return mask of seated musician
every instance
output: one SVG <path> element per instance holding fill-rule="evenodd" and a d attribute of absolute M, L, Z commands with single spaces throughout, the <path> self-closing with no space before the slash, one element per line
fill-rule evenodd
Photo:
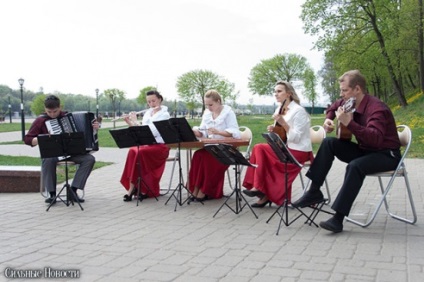
<path fill-rule="evenodd" d="M 291 197 L 292 184 L 302 168 L 288 162 L 286 171 L 284 163 L 280 162 L 277 156 L 269 145 L 265 143 L 254 145 L 250 159 L 250 163 L 258 165 L 256 168 L 250 167 L 247 168 L 245 177 L 242 185 L 248 189 L 242 192 L 251 197 L 259 197 L 258 202 L 251 205 L 252 207 L 261 208 L 272 202 L 281 205 L 286 197 L 286 192 L 290 203 Z M 273 132 L 278 125 L 284 129 L 284 134 L 282 140 L 287 139 L 287 147 L 291 153 L 296 159 L 301 164 L 313 158 L 310 136 L 310 116 L 300 104 L 299 98 L 291 84 L 284 81 L 278 81 L 275 86 L 274 90 L 276 101 L 282 105 L 277 108 L 273 116 L 275 124 L 267 127 L 268 132 Z M 286 172 L 288 173 L 287 188 L 286 185 Z"/>
<path fill-rule="evenodd" d="M 129 149 L 124 170 L 122 174 L 120 182 L 128 192 L 124 196 L 123 201 L 131 201 L 134 195 L 138 194 L 135 188 L 140 179 L 141 192 L 140 190 L 140 200 L 150 197 L 156 197 L 160 195 L 160 180 L 164 171 L 167 157 L 168 158 L 170 148 L 165 145 L 161 136 L 153 123 L 155 121 L 165 120 L 170 118 L 167 107 L 162 105 L 163 97 L 157 90 L 151 90 L 146 93 L 146 98 L 149 108 L 142 117 L 142 125 L 148 125 L 150 128 L 156 140 L 157 144 L 145 145 L 138 147 L 132 147 Z M 137 114 L 133 112 L 123 118 L 129 126 L 135 126 L 140 125 L 137 120 Z M 140 177 L 141 170 L 141 179 Z"/>
<path fill-rule="evenodd" d="M 333 163 L 335 157 L 348 164 L 344 176 L 339 176 L 344 179 L 338 195 L 332 206 L 336 213 L 328 220 L 320 223 L 321 227 L 335 233 L 343 231 L 343 217 L 348 216 L 354 201 L 360 190 L 366 175 L 386 171 L 394 170 L 400 161 L 400 143 L 394 118 L 390 109 L 381 101 L 377 98 L 368 94 L 366 86 L 366 78 L 357 70 L 352 70 L 345 73 L 339 78 L 340 88 L 340 96 L 345 100 L 355 96 L 355 112 L 345 112 L 343 107 L 330 107 L 324 126 L 328 133 L 334 129 L 332 121 L 335 117 L 356 137 L 357 143 L 332 137 L 325 138 L 318 151 L 314 161 L 306 175 L 312 181 L 310 189 L 297 201 L 292 204 L 297 207 L 307 207 L 323 200 L 323 195 L 320 189 Z"/>
<path fill-rule="evenodd" d="M 192 200 L 202 201 L 213 198 L 221 198 L 223 195 L 223 188 L 225 172 L 229 166 L 221 163 L 211 154 L 204 149 L 200 149 L 195 152 L 193 156 L 189 173 L 189 189 L 193 195 Z M 202 117 L 201 123 L 199 127 L 194 127 L 193 131 L 197 138 L 223 139 L 225 137 L 241 138 L 236 116 L 230 106 L 223 105 L 220 94 L 215 90 L 208 90 L 204 97 L 204 101 L 206 108 Z"/>
<path fill-rule="evenodd" d="M 32 146 L 38 145 L 38 141 L 37 136 L 41 134 L 49 134 L 45 121 L 63 117 L 67 113 L 61 110 L 60 99 L 53 95 L 48 95 L 44 101 L 45 113 L 35 119 L 24 139 L 25 144 Z M 78 189 L 84 189 L 87 180 L 91 172 L 95 162 L 95 157 L 91 154 L 85 154 L 81 155 L 76 155 L 67 159 L 79 165 L 72 182 L 71 187 L 80 202 L 84 202 L 84 199 L 79 198 L 77 194 Z M 50 197 L 45 200 L 46 203 L 53 203 L 56 196 L 56 165 L 59 160 L 56 156 L 53 158 L 46 158 L 42 159 L 42 178 L 45 186 L 45 190 L 49 192 Z M 99 123 L 95 120 L 92 125 L 94 130 L 99 130 Z M 72 199 L 75 201 L 78 199 Z"/>

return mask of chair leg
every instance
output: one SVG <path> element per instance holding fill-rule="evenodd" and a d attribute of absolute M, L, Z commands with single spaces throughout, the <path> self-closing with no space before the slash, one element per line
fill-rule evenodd
<path fill-rule="evenodd" d="M 402 221 L 406 223 L 413 224 L 416 222 L 417 218 L 416 210 L 414 204 L 410 187 L 408 178 L 406 172 L 405 173 L 404 177 L 406 189 L 408 195 L 406 201 L 409 199 L 410 204 L 413 217 L 412 219 L 407 219 L 406 217 L 402 217 L 394 214 L 390 212 L 389 205 L 387 201 L 387 196 L 391 189 L 394 181 L 396 177 L 392 177 L 389 182 L 385 190 L 381 177 L 379 175 L 379 183 L 382 194 L 381 198 L 375 209 L 372 214 L 369 218 L 365 223 L 355 220 L 349 217 L 346 217 L 346 220 L 362 227 L 368 227 L 374 220 L 378 212 L 383 204 L 384 203 L 386 210 L 391 217 L 398 220 Z"/>
<path fill-rule="evenodd" d="M 388 204 L 386 198 L 384 202 L 386 210 L 391 217 L 398 220 L 411 224 L 415 224 L 417 220 L 417 216 L 415 207 L 409 182 L 409 179 L 406 172 L 405 172 L 404 176 L 405 186 L 407 194 L 407 198 L 406 201 L 410 200 L 409 201 L 409 205 L 412 213 L 412 219 L 407 219 L 406 217 L 402 217 L 391 212 Z M 380 186 L 381 188 L 384 187 L 380 176 L 379 178 Z"/>
<path fill-rule="evenodd" d="M 169 182 L 168 187 L 167 189 L 160 189 L 162 190 L 166 190 L 166 192 L 164 193 L 159 194 L 162 195 L 162 196 L 168 194 L 171 189 L 172 184 L 173 182 L 173 178 L 175 170 L 176 162 L 177 162 L 179 157 L 180 157 L 178 153 L 179 152 L 177 152 L 173 160 L 173 164 L 172 168 L 171 175 Z"/>

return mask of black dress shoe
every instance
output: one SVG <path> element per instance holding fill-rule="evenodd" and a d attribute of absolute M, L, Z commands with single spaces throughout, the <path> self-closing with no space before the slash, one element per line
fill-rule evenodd
<path fill-rule="evenodd" d="M 209 199 L 208 195 L 204 195 L 202 198 L 196 197 L 195 198 L 196 201 L 201 202 L 205 201 Z"/>
<path fill-rule="evenodd" d="M 264 195 L 264 193 L 258 190 L 249 190 L 245 189 L 244 191 L 243 189 L 243 193 L 248 196 L 251 197 L 263 197 Z"/>
<path fill-rule="evenodd" d="M 140 193 L 138 197 L 138 200 L 142 201 L 143 200 L 148 198 L 150 197 L 146 194 L 144 194 Z"/>
<path fill-rule="evenodd" d="M 329 231 L 331 231 L 335 233 L 338 233 L 343 231 L 343 225 L 342 221 L 339 220 L 334 217 L 333 217 L 325 221 L 320 222 L 320 227 Z"/>
<path fill-rule="evenodd" d="M 125 194 L 123 198 L 123 201 L 127 202 L 132 201 L 132 195 Z"/>
<path fill-rule="evenodd" d="M 294 202 L 292 204 L 293 207 L 298 207 L 302 208 L 306 207 L 322 202 L 324 199 L 322 192 L 320 190 L 316 190 L 312 191 L 308 190 L 301 198 Z"/>
<path fill-rule="evenodd" d="M 75 195 L 75 197 L 73 193 L 70 193 L 69 196 L 71 201 L 76 202 L 82 203 L 86 201 L 85 200 L 79 197 L 77 193 L 75 192 L 74 191 Z"/>
<path fill-rule="evenodd" d="M 53 203 L 54 205 L 56 202 L 56 201 L 55 197 L 50 197 L 46 199 L 45 198 L 45 203 L 49 204 Z"/>
<path fill-rule="evenodd" d="M 251 205 L 251 207 L 256 208 L 262 208 L 266 206 L 268 203 L 270 207 L 271 205 L 271 201 L 267 200 L 269 201 L 266 201 L 262 203 L 255 203 Z"/>

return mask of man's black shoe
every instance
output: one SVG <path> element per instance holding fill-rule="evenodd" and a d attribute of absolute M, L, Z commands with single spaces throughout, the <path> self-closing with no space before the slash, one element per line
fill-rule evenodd
<path fill-rule="evenodd" d="M 46 199 L 45 198 L 45 203 L 49 204 L 53 203 L 54 205 L 56 202 L 56 201 L 55 197 L 50 197 Z"/>
<path fill-rule="evenodd" d="M 74 201 L 72 202 L 77 202 L 77 200 L 74 196 L 74 194 L 70 192 L 69 194 L 70 200 Z M 85 200 L 79 197 L 77 193 L 75 192 L 74 192 L 76 196 L 77 197 L 79 202 L 81 203 L 85 202 Z"/>
<path fill-rule="evenodd" d="M 292 204 L 293 207 L 302 208 L 306 207 L 322 202 L 324 199 L 322 192 L 320 190 L 316 190 L 312 191 L 308 190 L 301 198 L 294 202 Z"/>
<path fill-rule="evenodd" d="M 334 217 L 332 217 L 326 221 L 323 221 L 319 223 L 320 227 L 329 231 L 331 231 L 335 233 L 338 233 L 343 231 L 343 225 L 342 221 L 338 220 Z"/>
<path fill-rule="evenodd" d="M 243 193 L 248 196 L 251 197 L 263 197 L 264 195 L 264 193 L 258 190 L 249 190 L 245 189 L 244 191 L 243 189 Z"/>

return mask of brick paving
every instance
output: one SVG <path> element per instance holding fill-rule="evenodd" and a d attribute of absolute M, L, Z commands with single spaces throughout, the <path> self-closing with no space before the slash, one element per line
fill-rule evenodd
<path fill-rule="evenodd" d="M 5 277 L 6 270 L 78 270 L 79 281 L 317 281 L 424 281 L 424 227 L 422 223 L 424 186 L 420 176 L 424 167 L 424 159 L 407 159 L 407 165 L 419 220 L 414 226 L 393 219 L 382 209 L 371 226 L 363 228 L 345 221 L 343 233 L 335 234 L 304 224 L 302 218 L 287 227 L 283 225 L 277 237 L 276 232 L 279 220 L 275 217 L 269 223 L 265 223 L 276 209 L 276 205 L 255 210 L 259 218 L 255 218 L 247 207 L 237 215 L 224 206 L 214 219 L 214 215 L 225 199 L 206 201 L 203 205 L 196 203 L 175 207 L 176 202 L 173 198 L 165 205 L 170 194 L 154 199 L 146 199 L 137 206 L 135 202 L 122 202 L 125 191 L 120 185 L 119 180 L 127 150 L 121 149 L 102 148 L 95 155 L 98 160 L 115 163 L 94 171 L 88 180 L 82 212 L 77 205 L 68 207 L 61 203 L 56 204 L 47 213 L 44 200 L 39 193 L 0 193 L 0 281 L 15 281 Z M 368 215 L 371 205 L 376 202 L 378 194 L 377 179 L 367 178 L 350 216 L 364 219 Z M 39 156 L 38 149 L 22 145 L 0 145 L 0 154 Z M 336 161 L 328 177 L 333 199 L 342 180 L 345 165 Z M 395 188 L 390 198 L 393 210 L 410 214 L 405 208 L 405 196 L 402 189 Z M 163 188 L 168 187 L 172 163 L 168 163 L 161 184 Z M 20 138 L 20 133 L 1 133 L 1 141 L 11 138 Z M 300 182 L 298 178 L 294 184 L 294 200 L 300 195 Z M 31 280 L 74 281 L 73 278 L 48 279 L 44 277 Z M 315 221 L 328 219 L 328 214 L 320 213 Z M 298 213 L 294 210 L 289 210 L 289 218 L 293 218 Z M 171 188 L 176 188 L 178 178 L 174 177 Z M 226 183 L 225 193 L 231 192 Z M 229 202 L 234 208 L 234 199 Z"/>

